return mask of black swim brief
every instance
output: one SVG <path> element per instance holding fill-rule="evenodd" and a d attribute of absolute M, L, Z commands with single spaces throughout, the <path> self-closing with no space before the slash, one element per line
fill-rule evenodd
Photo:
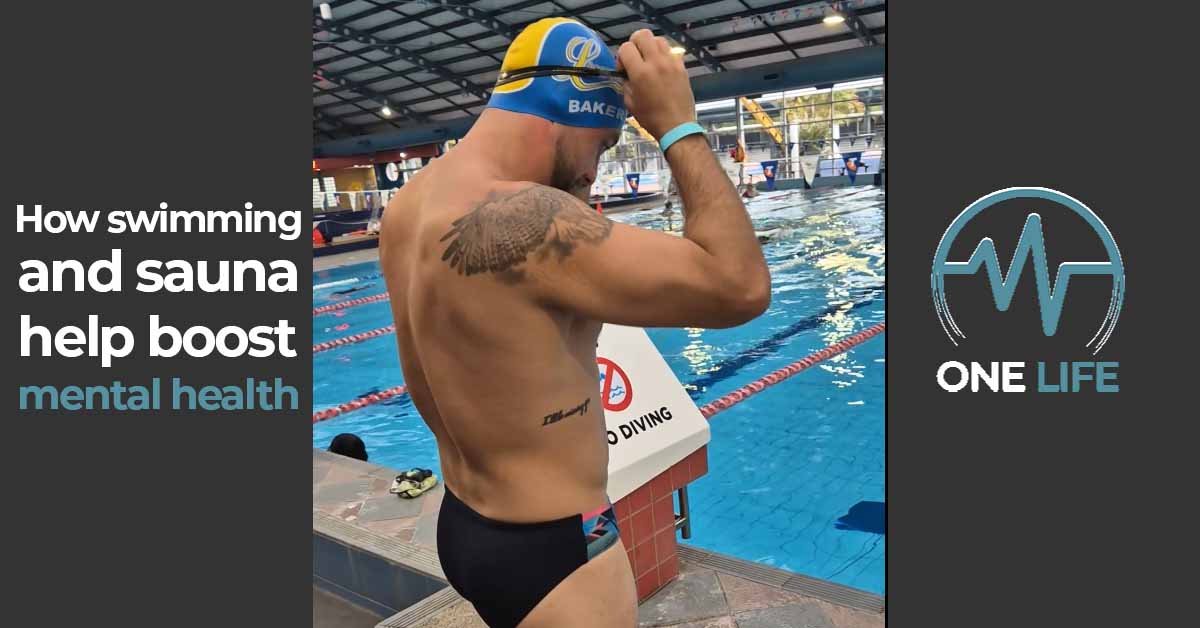
<path fill-rule="evenodd" d="M 611 503 L 590 512 L 539 523 L 511 523 L 492 520 L 476 512 L 456 497 L 447 486 L 440 510 L 437 533 L 437 547 L 442 568 L 451 586 L 474 606 L 484 621 L 492 628 L 514 628 L 553 589 L 570 574 L 619 541 L 619 532 Z"/>

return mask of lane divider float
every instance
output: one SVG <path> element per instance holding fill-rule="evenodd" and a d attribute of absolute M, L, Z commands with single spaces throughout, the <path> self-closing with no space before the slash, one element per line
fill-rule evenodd
<path fill-rule="evenodd" d="M 311 347 L 314 354 L 330 350 L 335 348 L 360 342 L 394 332 L 395 328 L 394 324 L 387 326 L 316 344 Z"/>
<path fill-rule="evenodd" d="M 739 403 L 771 386 L 779 383 L 819 363 L 842 353 L 885 331 L 885 323 L 879 323 L 842 340 L 787 366 L 766 375 L 700 408 L 702 415 L 708 418 Z M 380 392 L 370 394 L 314 413 L 312 422 L 316 423 L 407 393 L 406 386 L 400 385 Z M 364 334 L 381 335 L 388 332 L 388 328 L 381 328 Z"/>
<path fill-rule="evenodd" d="M 408 390 L 404 384 L 378 392 L 369 394 L 341 404 L 313 413 L 312 420 L 314 424 L 366 406 L 375 404 L 403 394 Z"/>
<path fill-rule="evenodd" d="M 879 323 L 791 364 L 766 375 L 720 398 L 701 407 L 701 414 L 708 418 L 737 404 L 769 387 L 779 383 L 821 362 L 844 352 L 885 331 L 885 323 Z"/>
<path fill-rule="evenodd" d="M 313 316 L 317 316 L 329 312 L 340 310 L 359 305 L 388 300 L 389 296 L 386 292 L 380 294 L 353 299 L 333 304 L 317 307 L 313 309 Z"/>

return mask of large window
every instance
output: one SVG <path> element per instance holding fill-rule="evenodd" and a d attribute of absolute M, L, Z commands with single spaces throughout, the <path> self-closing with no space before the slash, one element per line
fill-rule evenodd
<path fill-rule="evenodd" d="M 313 177 L 313 209 L 320 210 L 337 204 L 336 195 L 336 182 L 334 177 Z"/>
<path fill-rule="evenodd" d="M 802 157 L 821 156 L 817 171 L 820 176 L 837 176 L 844 172 L 843 153 L 859 153 L 868 173 L 877 171 L 882 166 L 885 147 L 884 82 L 881 77 L 818 88 L 807 88 L 766 94 L 753 98 L 753 104 L 743 103 L 742 124 L 745 141 L 747 167 L 757 168 L 760 161 L 779 160 L 778 177 L 794 178 L 802 175 L 800 164 Z M 615 189 L 624 173 L 662 172 L 669 177 L 669 167 L 653 140 L 649 139 L 627 124 L 620 144 L 602 156 L 598 178 L 612 180 Z M 709 143 L 732 177 L 738 176 L 739 167 L 728 154 L 737 142 L 737 99 L 697 103 L 697 119 L 708 131 Z"/>

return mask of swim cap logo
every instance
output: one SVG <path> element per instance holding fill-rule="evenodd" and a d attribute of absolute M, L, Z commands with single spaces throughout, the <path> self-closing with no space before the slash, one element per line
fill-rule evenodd
<path fill-rule="evenodd" d="M 568 41 L 565 51 L 566 59 L 576 68 L 593 68 L 597 67 L 594 62 L 601 56 L 601 43 L 591 37 L 575 36 Z M 605 88 L 610 88 L 622 94 L 622 86 L 619 81 L 607 78 L 598 78 L 591 82 L 585 81 L 584 77 L 555 75 L 551 77 L 557 81 L 570 81 L 577 90 L 588 91 Z"/>
<path fill-rule="evenodd" d="M 566 48 L 566 55 L 569 61 L 576 67 L 594 67 L 593 62 L 600 56 L 600 50 L 596 41 L 589 37 L 583 37 L 577 36 L 570 39 Z"/>
<path fill-rule="evenodd" d="M 1071 277 L 1075 275 L 1109 275 L 1112 279 L 1111 299 L 1100 327 L 1085 346 L 1092 347 L 1095 355 L 1105 345 L 1115 328 L 1122 305 L 1125 288 L 1123 261 L 1111 233 L 1097 215 L 1075 198 L 1051 189 L 1038 187 L 1016 187 L 998 191 L 978 199 L 964 210 L 949 226 L 938 245 L 933 262 L 931 284 L 935 309 L 946 334 L 955 345 L 966 337 L 953 318 L 946 298 L 945 275 L 973 275 L 985 268 L 996 309 L 1002 312 L 1009 309 L 1025 264 L 1032 257 L 1043 332 L 1047 338 L 1056 334 Z M 1002 273 L 994 242 L 990 236 L 980 241 L 967 261 L 948 261 L 948 256 L 956 237 L 969 222 L 987 208 L 1006 200 L 1023 198 L 1042 199 L 1057 203 L 1083 218 L 1103 245 L 1108 257 L 1107 261 L 1074 261 L 1061 263 L 1051 285 L 1040 214 L 1030 212 L 1027 216 L 1007 274 Z"/>

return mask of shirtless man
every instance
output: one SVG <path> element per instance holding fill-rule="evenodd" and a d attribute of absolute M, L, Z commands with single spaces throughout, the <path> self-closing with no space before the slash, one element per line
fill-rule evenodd
<path fill-rule="evenodd" d="M 404 377 L 411 399 L 437 438 L 445 489 L 438 525 L 438 553 L 448 580 L 492 627 L 632 627 L 636 622 L 636 594 L 631 566 L 622 547 L 606 489 L 608 450 L 596 361 L 596 344 L 601 325 L 729 327 L 761 315 L 769 303 L 769 273 L 744 206 L 701 135 L 689 135 L 669 146 L 666 156 L 685 202 L 685 238 L 613 223 L 585 204 L 600 155 L 616 143 L 628 109 L 655 138 L 694 118 L 694 100 L 683 62 L 663 40 L 642 29 L 619 48 L 619 63 L 594 32 L 573 20 L 553 17 L 528 26 L 509 48 L 489 107 L 452 151 L 428 165 L 396 194 L 384 216 L 380 255 L 391 299 Z M 614 69 L 627 71 L 628 81 L 617 78 Z"/>

